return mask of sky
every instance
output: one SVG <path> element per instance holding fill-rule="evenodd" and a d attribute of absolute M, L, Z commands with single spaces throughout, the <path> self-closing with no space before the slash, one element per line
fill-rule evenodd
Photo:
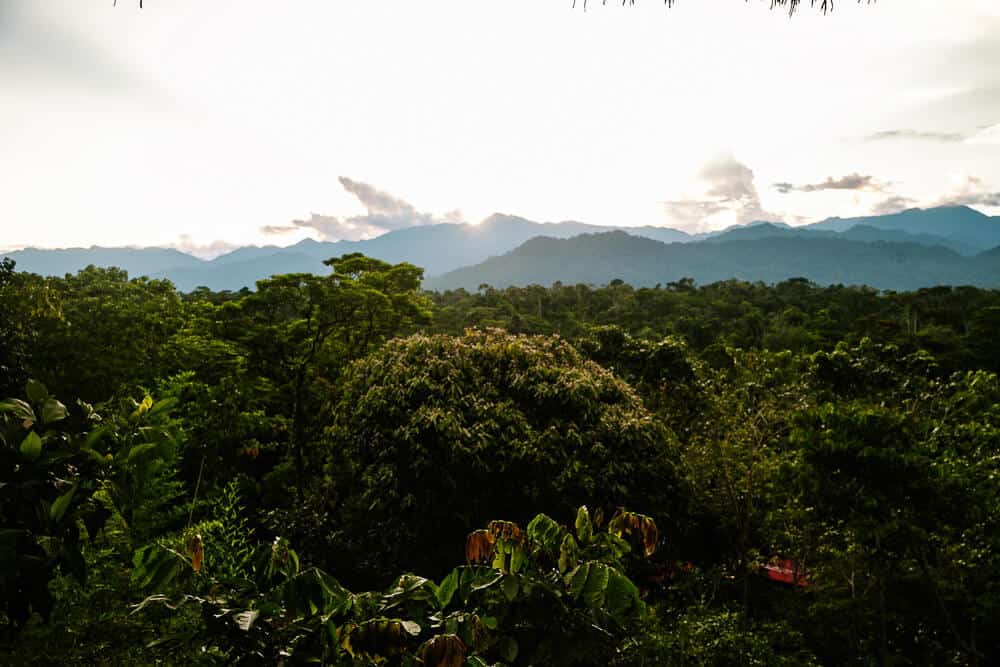
<path fill-rule="evenodd" d="M 147 245 L 171 246 L 206 257 L 245 244 L 290 244 L 303 239 L 366 238 L 413 224 L 480 220 L 497 211 L 541 221 L 577 220 L 602 225 L 662 225 L 698 232 L 756 220 L 801 222 L 960 203 L 1000 215 L 1000 4 L 992 0 L 879 0 L 872 5 L 839 0 L 828 16 L 803 6 L 792 18 L 763 0 L 677 0 L 671 10 L 656 0 L 638 0 L 635 6 L 566 0 L 287 0 L 283 2 L 176 0 L 103 0 L 0 0 L 0 248 Z"/>

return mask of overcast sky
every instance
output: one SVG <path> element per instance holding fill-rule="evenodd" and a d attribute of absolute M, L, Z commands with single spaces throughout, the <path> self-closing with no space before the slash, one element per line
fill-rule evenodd
<path fill-rule="evenodd" d="M 995 0 L 880 0 L 872 6 L 839 0 L 831 16 L 802 8 L 793 19 L 754 0 L 678 0 L 670 11 L 658 0 L 642 0 L 633 8 L 592 0 L 586 13 L 569 0 L 146 0 L 142 11 L 134 0 L 32 0 L 0 0 L 0 246 L 173 245 L 207 255 L 233 245 L 294 242 L 302 238 L 361 238 L 399 227 L 436 221 L 478 221 L 496 210 L 544 221 L 574 219 L 597 224 L 666 225 L 696 231 L 759 219 L 799 222 L 944 203 L 962 203 L 1000 214 L 1000 8 Z"/>

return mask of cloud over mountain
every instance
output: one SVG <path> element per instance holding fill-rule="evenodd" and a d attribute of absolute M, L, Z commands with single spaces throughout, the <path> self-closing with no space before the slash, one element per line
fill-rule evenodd
<path fill-rule="evenodd" d="M 977 206 L 1000 207 L 1000 192 L 989 188 L 981 178 L 971 175 L 961 175 L 954 178 L 951 190 L 935 200 L 934 205 L 941 206 Z"/>
<path fill-rule="evenodd" d="M 305 229 L 314 231 L 324 241 L 369 239 L 390 231 L 408 227 L 461 220 L 461 212 L 455 211 L 442 216 L 419 211 L 409 203 L 369 184 L 341 176 L 338 180 L 346 191 L 354 195 L 367 211 L 365 215 L 343 218 L 312 213 L 308 220 L 294 220 L 288 225 L 267 225 L 260 228 L 263 233 L 270 235 L 281 235 Z"/>
<path fill-rule="evenodd" d="M 763 209 L 755 182 L 754 171 L 731 156 L 727 155 L 711 161 L 702 168 L 697 176 L 704 186 L 703 192 L 694 197 L 663 202 L 665 212 L 675 226 L 690 232 L 707 231 L 711 226 L 710 218 L 727 213 L 728 223 L 745 224 L 760 220 L 780 220 L 781 216 L 768 212 Z"/>

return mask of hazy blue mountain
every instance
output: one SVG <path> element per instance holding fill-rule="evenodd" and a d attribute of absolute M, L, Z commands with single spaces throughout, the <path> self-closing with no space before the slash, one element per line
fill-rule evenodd
<path fill-rule="evenodd" d="M 169 278 L 183 292 L 203 285 L 216 290 L 253 287 L 258 280 L 280 273 L 299 272 L 325 273 L 322 260 L 357 251 L 389 262 L 410 262 L 425 269 L 425 275 L 436 275 L 510 251 L 529 239 L 542 235 L 559 238 L 568 238 L 582 233 L 607 231 L 620 228 L 590 225 L 578 222 L 539 223 L 514 216 L 495 214 L 477 225 L 450 223 L 413 227 L 392 231 L 373 239 L 361 241 L 320 242 L 308 239 L 286 248 L 274 246 L 240 248 L 207 262 L 174 250 L 150 249 L 112 249 L 28 250 L 9 254 L 17 261 L 19 269 L 49 275 L 61 275 L 79 270 L 89 264 L 125 267 L 129 274 Z M 670 241 L 690 240 L 689 234 L 673 229 L 648 226 L 628 229 L 629 233 Z"/>
<path fill-rule="evenodd" d="M 830 238 L 867 242 L 885 241 L 903 243 L 914 243 L 926 246 L 941 246 L 971 257 L 982 250 L 978 247 L 959 241 L 929 234 L 918 234 L 896 229 L 885 229 L 859 224 L 842 231 L 818 229 L 813 226 L 793 227 L 779 223 L 767 223 L 763 222 L 741 227 L 734 227 L 707 237 L 702 241 L 714 243 L 743 240 L 756 240 L 775 237 Z"/>
<path fill-rule="evenodd" d="M 229 260 L 220 264 L 215 261 L 206 261 L 194 266 L 177 267 L 158 273 L 154 277 L 170 279 L 180 291 L 191 291 L 200 286 L 206 286 L 216 291 L 224 290 L 237 291 L 245 287 L 253 288 L 257 281 L 277 274 L 300 273 L 327 274 L 331 270 L 321 260 L 307 253 L 279 249 L 275 252 L 259 257 L 253 257 Z"/>
<path fill-rule="evenodd" d="M 897 230 L 919 235 L 932 235 L 970 246 L 978 251 L 990 249 L 1000 245 L 1000 218 L 989 216 L 965 206 L 912 209 L 895 214 L 855 218 L 832 218 L 806 226 L 810 229 L 826 231 L 843 232 L 859 225 L 885 230 Z"/>
<path fill-rule="evenodd" d="M 94 246 L 87 248 L 47 249 L 37 249 L 31 248 L 4 254 L 15 260 L 18 270 L 45 275 L 61 276 L 70 273 L 75 273 L 89 265 L 108 267 L 114 266 L 126 270 L 130 276 L 153 275 L 170 269 L 196 266 L 202 263 L 200 259 L 173 249 L 153 248 L 108 248 Z"/>
<path fill-rule="evenodd" d="M 707 275 L 729 277 L 746 268 L 750 277 L 775 275 L 799 265 L 799 258 L 774 256 L 775 270 L 765 274 L 747 267 L 751 258 L 732 257 L 702 246 L 717 246 L 741 242 L 799 241 L 798 246 L 775 245 L 808 258 L 849 248 L 852 254 L 838 273 L 832 265 L 826 275 L 836 282 L 862 283 L 873 269 L 861 266 L 856 258 L 866 253 L 866 261 L 878 261 L 885 249 L 830 245 L 833 241 L 876 246 L 881 243 L 930 248 L 969 256 L 1000 245 L 1000 221 L 964 207 L 906 211 L 895 215 L 845 219 L 832 218 L 812 225 L 792 228 L 782 223 L 759 222 L 707 234 L 691 235 L 666 227 L 621 227 L 590 225 L 578 222 L 538 223 L 517 216 L 494 214 L 479 224 L 439 224 L 399 229 L 370 240 L 329 242 L 305 240 L 286 248 L 274 246 L 241 248 L 207 262 L 175 250 L 155 248 L 81 248 L 62 250 L 27 250 L 11 253 L 19 269 L 53 276 L 75 272 L 89 264 L 123 267 L 132 276 L 146 275 L 171 279 L 180 290 L 189 291 L 202 285 L 215 289 L 239 290 L 273 274 L 293 272 L 325 272 L 322 260 L 356 251 L 391 262 L 410 262 L 425 269 L 425 276 L 432 278 L 506 254 L 538 236 L 553 240 L 617 231 L 636 239 L 674 243 L 678 247 L 669 253 L 671 266 L 679 267 L 675 277 Z M 914 247 L 904 253 L 908 261 L 924 261 Z M 599 283 L 606 275 L 580 275 L 577 280 Z M 631 262 L 628 253 L 616 259 L 602 254 L 602 262 Z M 992 261 L 986 258 L 974 263 L 981 274 Z M 914 265 L 911 280 L 923 280 L 920 266 Z M 646 282 L 649 266 L 634 267 Z M 949 255 L 940 255 L 944 266 L 957 261 Z M 819 266 L 839 260 L 826 254 Z M 966 275 L 957 269 L 944 277 Z M 892 278 L 877 285 L 896 284 Z M 619 242 L 618 249 L 624 251 L 627 245 Z M 637 240 L 635 247 L 647 245 Z M 807 268 L 811 258 L 801 264 Z"/>
<path fill-rule="evenodd" d="M 947 248 L 895 242 L 865 242 L 794 235 L 774 236 L 751 240 L 668 244 L 619 232 L 612 232 L 559 239 L 542 237 L 531 240 L 508 254 L 428 280 L 426 284 L 430 289 L 475 288 L 484 283 L 494 286 L 564 283 L 605 284 L 617 278 L 636 286 L 651 286 L 690 277 L 703 284 L 732 278 L 771 283 L 802 276 L 820 284 L 864 284 L 883 289 L 907 290 L 936 285 L 961 285 L 1000 286 L 1000 262 L 989 253 L 969 259 Z"/>

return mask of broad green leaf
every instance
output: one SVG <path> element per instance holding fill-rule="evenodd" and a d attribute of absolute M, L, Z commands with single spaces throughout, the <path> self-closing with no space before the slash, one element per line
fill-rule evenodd
<path fill-rule="evenodd" d="M 579 508 L 575 523 L 575 527 L 578 539 L 580 543 L 586 545 L 591 541 L 593 529 L 593 525 L 591 521 L 588 508 L 584 505 Z"/>
<path fill-rule="evenodd" d="M 71 489 L 57 498 L 51 505 L 49 514 L 52 521 L 58 523 L 62 520 L 79 486 L 79 482 L 76 482 Z"/>
<path fill-rule="evenodd" d="M 617 570 L 611 568 L 606 588 L 605 599 L 605 605 L 608 611 L 616 621 L 622 622 L 627 614 L 635 608 L 642 608 L 638 588 L 626 576 Z"/>
<path fill-rule="evenodd" d="M 26 390 L 26 394 L 30 402 L 34 404 L 40 404 L 49 398 L 49 393 L 45 385 L 37 380 L 32 379 L 27 382 Z"/>
<path fill-rule="evenodd" d="M 133 557 L 132 581 L 141 589 L 146 590 L 163 590 L 180 572 L 182 567 L 186 565 L 186 561 L 172 550 L 154 544 L 136 551 Z"/>
<path fill-rule="evenodd" d="M 609 577 L 609 569 L 606 565 L 596 562 L 586 562 L 579 566 L 566 577 L 572 599 L 576 600 L 581 599 L 589 607 L 593 609 L 600 608 L 603 604 Z"/>
<path fill-rule="evenodd" d="M 18 419 L 23 420 L 36 421 L 36 416 L 30 405 L 25 401 L 18 399 L 6 399 L 0 402 L 0 413 L 8 413 L 12 414 Z"/>
<path fill-rule="evenodd" d="M 109 431 L 109 427 L 101 427 L 89 432 L 85 440 L 83 447 L 91 450 Z"/>
<path fill-rule="evenodd" d="M 42 407 L 42 421 L 47 424 L 63 420 L 67 417 L 68 413 L 66 406 L 57 400 L 52 398 L 45 400 Z"/>
<path fill-rule="evenodd" d="M 34 461 L 40 456 L 42 449 L 42 441 L 36 432 L 32 431 L 25 437 L 20 446 L 20 451 L 23 456 L 30 461 Z"/>
<path fill-rule="evenodd" d="M 386 604 L 386 609 L 393 607 L 403 602 L 414 600 L 431 600 L 436 599 L 436 585 L 428 579 L 411 574 L 404 574 L 398 578 L 389 591 L 383 598 Z"/>
<path fill-rule="evenodd" d="M 501 582 L 501 589 L 508 601 L 513 601 L 516 597 L 519 591 L 520 586 L 519 583 L 519 577 L 515 575 L 506 575 Z"/>
<path fill-rule="evenodd" d="M 560 571 L 564 573 L 573 568 L 578 564 L 579 552 L 578 546 L 572 535 L 567 532 L 560 547 L 559 559 L 558 563 Z"/>
<path fill-rule="evenodd" d="M 129 463 L 147 453 L 158 446 L 156 443 L 144 443 L 132 447 L 129 451 L 124 462 Z"/>
<path fill-rule="evenodd" d="M 174 397 L 169 397 L 167 398 L 156 401 L 149 410 L 149 414 L 152 415 L 169 410 L 178 404 L 179 400 Z M 151 404 L 153 400 L 150 398 Z"/>
<path fill-rule="evenodd" d="M 452 570 L 441 582 L 437 589 L 436 596 L 439 606 L 443 610 L 448 606 L 458 588 L 460 574 L 458 570 Z"/>
<path fill-rule="evenodd" d="M 562 541 L 564 532 L 565 532 L 559 524 L 545 514 L 538 514 L 529 524 L 527 528 L 527 534 L 529 539 L 540 544 L 547 550 L 554 551 L 558 549 Z"/>
<path fill-rule="evenodd" d="M 514 663 L 518 655 L 519 649 L 518 642 L 513 637 L 507 636 L 501 639 L 497 646 L 498 653 L 503 660 L 508 663 Z"/>

